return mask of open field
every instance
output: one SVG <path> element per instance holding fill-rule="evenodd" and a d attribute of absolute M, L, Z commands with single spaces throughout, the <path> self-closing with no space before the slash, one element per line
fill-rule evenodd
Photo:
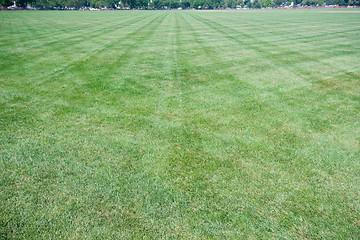
<path fill-rule="evenodd" d="M 0 238 L 43 239 L 121 239 L 125 238 L 166 239 L 292 239 L 297 238 L 354 239 L 360 236 L 360 15 L 356 9 L 343 9 L 339 12 L 334 10 L 174 11 L 57 12 L 53 11 L 15 12 L 0 12 L 0 125 L 0 170 Z"/>

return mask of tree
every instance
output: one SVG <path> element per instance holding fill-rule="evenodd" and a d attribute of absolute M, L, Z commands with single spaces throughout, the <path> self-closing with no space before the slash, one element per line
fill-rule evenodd
<path fill-rule="evenodd" d="M 9 0 L 0 0 L 0 6 L 6 7 L 10 6 L 12 2 Z"/>
<path fill-rule="evenodd" d="M 349 0 L 348 3 L 349 7 L 350 6 L 360 5 L 360 0 Z"/>
<path fill-rule="evenodd" d="M 273 0 L 273 7 L 277 7 L 282 5 L 283 1 L 284 0 Z"/>
<path fill-rule="evenodd" d="M 261 6 L 258 0 L 254 0 L 252 4 L 252 8 L 261 8 Z"/>
<path fill-rule="evenodd" d="M 182 1 L 180 4 L 180 7 L 184 8 L 182 9 L 186 9 L 190 8 L 190 2 L 188 0 L 184 0 L 186 1 Z"/>
<path fill-rule="evenodd" d="M 271 7 L 272 5 L 272 0 L 265 0 L 263 5 L 266 7 Z"/>
<path fill-rule="evenodd" d="M 324 4 L 323 0 L 303 0 L 302 3 L 304 5 L 313 6 L 322 5 Z"/>

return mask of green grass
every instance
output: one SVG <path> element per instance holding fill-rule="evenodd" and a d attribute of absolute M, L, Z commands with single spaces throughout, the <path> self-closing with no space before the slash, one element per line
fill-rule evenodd
<path fill-rule="evenodd" d="M 342 10 L 173 11 L 61 12 L 52 11 L 0 12 L 0 102 L 1 159 L 0 164 L 0 238 L 39 239 L 132 239 L 136 238 L 155 239 L 319 239 L 357 239 L 360 234 L 360 12 L 356 9 Z"/>

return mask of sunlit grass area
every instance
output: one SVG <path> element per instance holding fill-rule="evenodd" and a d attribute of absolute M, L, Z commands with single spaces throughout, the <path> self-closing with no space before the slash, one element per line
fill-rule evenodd
<path fill-rule="evenodd" d="M 0 238 L 39 239 L 139 239 L 270 239 L 350 239 L 360 237 L 360 12 L 356 9 L 334 10 L 183 11 L 115 11 L 111 12 L 49 11 L 0 12 L 0 137 Z"/>

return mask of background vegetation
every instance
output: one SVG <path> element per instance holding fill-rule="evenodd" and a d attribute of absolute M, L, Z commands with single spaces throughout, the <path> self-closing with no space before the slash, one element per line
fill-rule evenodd
<path fill-rule="evenodd" d="M 0 239 L 243 239 L 356 239 L 360 234 L 360 37 L 360 15 L 358 9 L 317 10 L 201 11 L 1 11 L 0 60 Z"/>
<path fill-rule="evenodd" d="M 236 8 L 236 6 L 251 8 L 273 7 L 288 6 L 292 3 L 295 5 L 320 6 L 325 4 L 328 5 L 338 5 L 343 6 L 352 5 L 350 6 L 360 5 L 360 0 L 252 0 L 254 1 L 248 0 L 17 0 L 16 3 L 18 7 L 25 7 L 29 6 L 37 8 L 52 9 L 74 8 L 78 9 L 86 7 L 100 8 L 104 7 L 111 8 L 119 7 L 117 8 L 146 9 L 160 9 L 167 8 L 176 9 L 180 7 L 184 9 L 193 8 L 199 8 L 199 6 L 204 9 L 229 8 Z M 0 6 L 9 6 L 13 4 L 13 0 L 0 0 Z"/>

